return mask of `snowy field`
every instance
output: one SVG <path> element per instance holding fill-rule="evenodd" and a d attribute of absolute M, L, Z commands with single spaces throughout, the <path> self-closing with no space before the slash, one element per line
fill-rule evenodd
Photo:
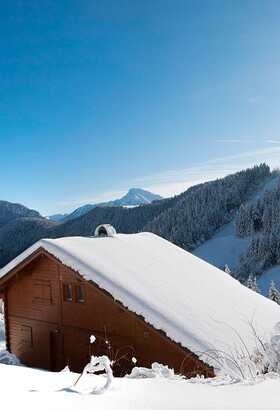
<path fill-rule="evenodd" d="M 105 383 L 104 377 L 91 375 L 85 376 L 78 384 L 75 391 L 72 387 L 77 378 L 77 374 L 66 372 L 55 373 L 23 367 L 5 365 L 1 364 L 0 368 L 1 390 L 1 409 L 38 409 L 45 410 L 63 408 L 70 410 L 79 408 L 85 410 L 119 409 L 123 410 L 146 409 L 180 409 L 197 410 L 201 409 L 214 410 L 235 410 L 239 409 L 262 410 L 279 410 L 280 406 L 279 396 L 280 386 L 280 379 L 272 379 L 256 383 L 226 383 L 218 379 L 200 381 L 193 379 L 189 381 L 185 380 L 172 380 L 163 378 L 133 379 L 124 378 L 120 379 L 114 379 L 112 389 L 102 394 L 93 394 L 87 393 L 94 387 Z"/>
<path fill-rule="evenodd" d="M 0 364 L 1 395 L 0 408 L 5 410 L 26 409 L 31 410 L 35 409 L 46 410 L 62 409 L 75 410 L 79 408 L 85 410 L 97 409 L 144 410 L 150 409 L 173 410 L 213 410 L 279 410 L 280 377 L 274 376 L 264 381 L 244 382 L 233 382 L 223 379 L 200 379 L 196 378 L 191 380 L 163 378 L 161 373 L 153 378 L 134 379 L 130 378 L 114 378 L 110 390 L 102 394 L 93 394 L 93 390 L 100 389 L 106 382 L 106 376 L 84 375 L 74 388 L 74 384 L 79 375 L 68 371 L 56 373 L 19 366 Z M 1 334 L 0 349 L 4 347 L 3 331 Z M 0 333 L 3 329 L 3 321 L 0 317 Z"/>

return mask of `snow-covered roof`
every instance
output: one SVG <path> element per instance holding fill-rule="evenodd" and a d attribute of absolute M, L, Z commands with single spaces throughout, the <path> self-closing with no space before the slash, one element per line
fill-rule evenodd
<path fill-rule="evenodd" d="M 196 353 L 215 348 L 216 350 L 229 351 L 229 346 L 242 346 L 241 337 L 251 351 L 256 345 L 249 322 L 253 322 L 260 337 L 268 337 L 270 331 L 280 319 L 280 310 L 277 304 L 248 289 L 227 274 L 171 243 L 151 233 L 117 234 L 113 236 L 85 237 L 69 237 L 57 239 L 43 239 L 33 245 L 3 268 L 0 272 L 1 278 L 41 247 L 65 265 L 77 272 L 87 280 L 95 282 L 100 288 L 104 289 L 131 311 L 141 316 L 155 328 L 163 330 L 169 338 Z"/>

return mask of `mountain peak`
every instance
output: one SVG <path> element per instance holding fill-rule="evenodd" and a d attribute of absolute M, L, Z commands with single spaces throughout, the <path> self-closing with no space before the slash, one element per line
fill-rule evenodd
<path fill-rule="evenodd" d="M 52 219 L 64 222 L 68 220 L 76 218 L 88 212 L 93 208 L 100 205 L 117 206 L 138 206 L 144 204 L 149 204 L 155 200 L 159 200 L 164 199 L 159 195 L 154 194 L 146 190 L 139 188 L 131 188 L 122 198 L 107 202 L 108 203 L 100 203 L 92 205 L 88 204 L 80 207 L 75 210 L 69 215 L 60 215 L 60 214 L 48 217 Z"/>
<path fill-rule="evenodd" d="M 155 200 L 159 200 L 163 198 L 159 195 L 154 194 L 148 191 L 138 188 L 131 188 L 125 196 L 120 199 L 114 201 L 113 202 L 108 204 L 118 206 L 137 206 L 143 204 L 148 204 Z"/>

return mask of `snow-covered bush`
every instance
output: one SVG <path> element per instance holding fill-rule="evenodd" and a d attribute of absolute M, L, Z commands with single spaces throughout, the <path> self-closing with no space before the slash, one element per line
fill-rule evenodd
<path fill-rule="evenodd" d="M 1 364 L 16 365 L 20 365 L 20 361 L 17 357 L 6 350 L 5 335 L 5 328 L 3 310 L 3 303 L 1 299 L 0 302 L 0 362 Z M 1 310 L 1 305 L 2 307 L 2 313 Z"/>
<path fill-rule="evenodd" d="M 2 349 L 4 350 L 0 350 L 0 362 L 1 364 L 14 365 L 20 365 L 20 362 L 18 358 L 14 355 L 7 351 L 8 350 Z"/>
<path fill-rule="evenodd" d="M 82 374 L 79 377 L 76 382 L 74 386 L 76 386 L 76 385 L 82 376 L 88 374 L 95 374 L 102 371 L 105 371 L 107 376 L 107 380 L 105 384 L 105 385 L 100 388 L 96 389 L 93 389 L 91 393 L 94 394 L 101 394 L 110 389 L 111 385 L 113 381 L 113 373 L 111 367 L 111 363 L 108 357 L 104 355 L 102 356 L 91 356 L 91 360 L 85 367 Z"/>
<path fill-rule="evenodd" d="M 137 361 L 135 357 L 136 353 L 134 348 L 130 345 L 126 345 L 116 348 L 111 344 L 110 340 L 108 340 L 106 332 L 106 327 L 104 330 L 104 337 L 92 335 L 90 337 L 90 344 L 96 343 L 95 355 L 99 355 L 99 349 L 98 345 L 102 345 L 106 349 L 102 351 L 109 359 L 113 370 L 117 370 L 118 375 L 122 376 L 126 373 L 128 368 L 134 366 Z"/>
<path fill-rule="evenodd" d="M 274 332 L 270 336 L 270 341 L 263 344 L 262 348 L 257 350 L 253 356 L 252 360 L 255 361 L 258 371 L 264 374 L 270 372 L 276 373 L 280 375 L 280 321 L 275 325 Z"/>
<path fill-rule="evenodd" d="M 241 337 L 235 329 L 231 329 L 239 336 L 241 344 L 239 348 L 237 348 L 232 346 L 229 353 L 212 349 L 206 352 L 199 352 L 200 359 L 205 360 L 214 367 L 216 376 L 221 377 L 229 377 L 234 380 L 241 381 L 256 380 L 262 378 L 267 377 L 273 373 L 276 377 L 280 377 L 280 322 L 278 322 L 275 327 L 274 332 L 271 334 L 269 342 L 263 342 L 256 331 L 256 330 L 252 323 L 247 323 L 251 328 L 256 344 L 254 352 L 250 352 L 246 345 L 245 341 Z"/>
<path fill-rule="evenodd" d="M 169 368 L 168 367 L 167 365 L 163 365 L 156 362 L 155 362 L 151 365 L 151 369 L 143 367 L 135 367 L 133 368 L 131 373 L 130 374 L 125 376 L 127 378 L 137 379 L 148 378 L 165 378 L 173 380 L 177 380 L 185 377 L 177 375 L 174 374 L 174 370 Z"/>

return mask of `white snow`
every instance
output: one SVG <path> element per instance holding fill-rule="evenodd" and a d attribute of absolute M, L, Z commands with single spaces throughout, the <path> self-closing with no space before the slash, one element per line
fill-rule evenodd
<path fill-rule="evenodd" d="M 249 350 L 255 349 L 255 340 L 248 322 L 253 321 L 259 336 L 265 340 L 266 336 L 279 320 L 279 305 L 253 292 L 225 273 L 169 242 L 151 233 L 140 233 L 131 235 L 119 234 L 109 237 L 72 237 L 56 239 L 45 239 L 38 242 L 12 261 L 1 270 L 1 276 L 3 276 L 34 252 L 41 247 L 88 280 L 92 281 L 107 291 L 131 311 L 143 316 L 145 320 L 156 328 L 164 331 L 171 339 L 198 354 L 213 349 L 229 352 L 231 347 L 242 345 L 240 336 L 244 339 Z M 210 362 L 208 356 L 203 359 Z"/>
<path fill-rule="evenodd" d="M 112 384 L 114 379 L 110 361 L 108 357 L 104 355 L 102 356 L 91 356 L 91 360 L 85 367 L 81 376 L 80 375 L 74 385 L 75 388 L 83 375 L 83 378 L 89 374 L 95 374 L 98 372 L 105 371 L 107 376 L 107 380 L 104 384 L 103 386 L 94 386 L 91 391 L 91 394 L 102 394 L 109 390 L 110 390 Z"/>
<path fill-rule="evenodd" d="M 11 366 L 0 364 L 1 396 L 1 409 L 10 410 L 19 409 L 24 410 L 39 410 L 61 409 L 74 410 L 78 409 L 89 410 L 95 409 L 102 410 L 144 410 L 148 409 L 177 410 L 279 410 L 279 401 L 280 379 L 276 377 L 261 381 L 250 383 L 233 383 L 223 379 L 210 379 L 172 380 L 165 378 L 137 379 L 121 378 L 115 378 L 110 390 L 101 395 L 89 394 L 94 386 L 98 387 L 103 385 L 105 380 L 103 376 L 91 375 L 83 376 L 75 388 L 73 387 L 78 375 L 68 371 L 55 373 L 24 367 Z"/>
<path fill-rule="evenodd" d="M 143 201 L 149 204 L 152 202 L 150 201 L 142 195 L 139 193 L 136 195 L 134 196 L 141 201 L 141 200 L 145 200 Z"/>
<path fill-rule="evenodd" d="M 17 357 L 6 350 L 5 335 L 5 331 L 4 318 L 2 313 L 0 311 L 0 363 L 10 365 L 19 365 L 20 363 Z M 1 298 L 0 300 L 0 306 L 1 304 Z"/>
<path fill-rule="evenodd" d="M 91 335 L 90 338 L 90 343 L 94 343 L 96 339 L 97 338 L 93 335 Z"/>
<path fill-rule="evenodd" d="M 6 348 L 5 339 L 5 330 L 3 314 L 1 312 L 0 314 L 0 352 L 4 349 Z"/>
<path fill-rule="evenodd" d="M 166 378 L 172 380 L 178 380 L 184 378 L 184 376 L 177 375 L 175 374 L 173 369 L 169 369 L 167 365 L 163 365 L 156 362 L 155 362 L 153 363 L 152 364 L 151 369 L 143 367 L 134 367 L 132 370 L 131 374 L 124 376 L 127 378 L 137 379 L 152 378 Z"/>
<path fill-rule="evenodd" d="M 251 238 L 238 238 L 235 234 L 235 217 L 233 221 L 232 221 L 215 234 L 213 238 L 209 240 L 193 251 L 193 254 L 219 268 L 224 268 L 226 264 L 229 266 L 230 270 L 238 265 L 238 257 L 245 252 L 250 243 Z M 277 177 L 265 185 L 265 187 L 256 194 L 248 203 L 249 204 L 254 203 L 258 197 L 262 200 L 265 190 L 265 189 L 272 190 L 275 188 L 276 183 L 279 178 Z"/>

